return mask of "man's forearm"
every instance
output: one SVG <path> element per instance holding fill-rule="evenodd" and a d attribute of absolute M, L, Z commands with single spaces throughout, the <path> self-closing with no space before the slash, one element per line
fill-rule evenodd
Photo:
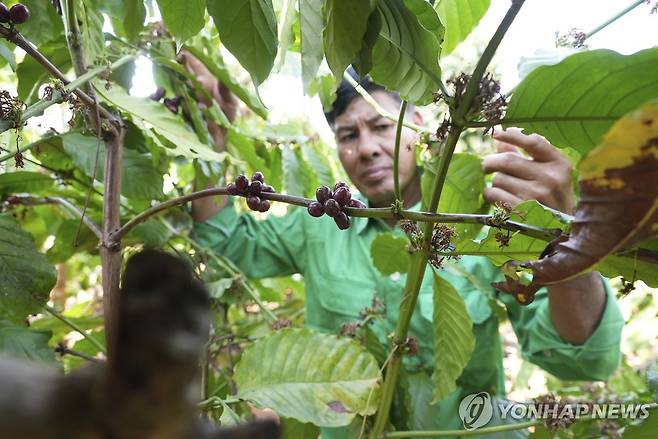
<path fill-rule="evenodd" d="M 606 304 L 606 294 L 598 272 L 591 272 L 561 283 L 548 286 L 549 307 L 553 323 L 558 333 L 563 340 L 573 344 L 584 344 L 595 330 L 599 323 Z"/>

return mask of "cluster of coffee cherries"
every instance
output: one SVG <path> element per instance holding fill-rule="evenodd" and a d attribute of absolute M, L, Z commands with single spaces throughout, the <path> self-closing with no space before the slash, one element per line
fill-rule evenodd
<path fill-rule="evenodd" d="M 338 182 L 334 187 L 333 192 L 328 186 L 321 186 L 316 191 L 316 201 L 309 204 L 308 211 L 311 216 L 320 217 L 325 214 L 333 218 L 339 229 L 344 230 L 350 227 L 350 219 L 343 210 L 344 207 L 361 208 L 367 207 L 358 200 L 351 198 L 351 193 L 346 182 Z"/>
<path fill-rule="evenodd" d="M 173 113 L 177 114 L 182 100 L 182 96 L 177 96 L 170 98 L 165 97 L 166 92 L 164 88 L 158 87 L 154 93 L 149 96 L 150 99 L 158 102 L 163 99 L 163 105 Z"/>
<path fill-rule="evenodd" d="M 227 191 L 230 195 L 246 197 L 246 203 L 251 210 L 261 212 L 269 211 L 270 205 L 269 201 L 260 197 L 261 193 L 274 193 L 275 191 L 272 186 L 265 184 L 264 177 L 262 173 L 258 171 L 253 174 L 251 181 L 245 176 L 241 174 L 237 176 L 234 182 L 227 185 Z"/>
<path fill-rule="evenodd" d="M 19 3 L 14 5 L 9 9 L 4 3 L 0 3 L 0 23 L 22 24 L 28 20 L 30 15 L 29 9 L 23 4 Z"/>

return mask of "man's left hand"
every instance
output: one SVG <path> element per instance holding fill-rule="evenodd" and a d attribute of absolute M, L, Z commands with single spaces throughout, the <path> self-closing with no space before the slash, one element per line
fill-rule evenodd
<path fill-rule="evenodd" d="M 493 134 L 494 144 L 498 152 L 485 157 L 483 161 L 483 169 L 485 173 L 495 173 L 492 183 L 492 187 L 485 187 L 484 192 L 485 199 L 491 203 L 502 201 L 514 206 L 522 201 L 534 199 L 547 206 L 569 214 L 573 211 L 574 203 L 572 185 L 572 165 L 568 158 L 541 136 L 536 134 L 526 135 L 517 129 L 510 129 L 505 131 L 498 131 Z M 526 156 L 520 152 L 525 150 Z"/>

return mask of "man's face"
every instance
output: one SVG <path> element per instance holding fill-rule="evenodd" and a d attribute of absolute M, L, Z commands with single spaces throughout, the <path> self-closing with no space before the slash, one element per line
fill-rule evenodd
<path fill-rule="evenodd" d="M 351 101 L 346 110 L 335 119 L 335 133 L 339 158 L 350 179 L 362 194 L 368 198 L 373 206 L 382 207 L 390 205 L 394 200 L 393 165 L 396 131 L 396 123 L 382 116 L 360 96 Z M 416 135 L 411 129 L 403 128 L 401 136 L 399 166 L 399 179 L 402 192 L 416 176 L 416 163 L 415 156 L 413 145 L 416 140 Z M 392 114 L 399 114 L 400 102 L 384 91 L 376 91 L 371 94 L 382 107 Z M 414 122 L 418 124 L 423 123 L 418 113 L 414 113 Z"/>

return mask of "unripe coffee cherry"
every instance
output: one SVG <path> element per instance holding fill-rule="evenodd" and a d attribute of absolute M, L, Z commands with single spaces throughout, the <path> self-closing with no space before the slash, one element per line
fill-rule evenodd
<path fill-rule="evenodd" d="M 320 186 L 316 191 L 316 198 L 319 203 L 324 204 L 328 199 L 332 198 L 332 192 L 330 188 L 326 186 Z"/>
<path fill-rule="evenodd" d="M 10 12 L 6 5 L 2 3 L 0 3 L 0 23 L 9 23 L 11 19 L 10 16 Z"/>
<path fill-rule="evenodd" d="M 259 182 L 264 183 L 264 176 L 261 172 L 257 171 L 253 173 L 252 180 L 261 181 Z"/>
<path fill-rule="evenodd" d="M 310 215 L 314 217 L 321 217 L 324 213 L 324 208 L 322 204 L 318 202 L 314 202 L 310 203 L 307 209 Z"/>
<path fill-rule="evenodd" d="M 350 225 L 350 220 L 349 218 L 344 212 L 340 211 L 334 218 L 334 220 L 337 225 L 339 229 L 344 230 L 348 229 Z"/>
<path fill-rule="evenodd" d="M 324 209 L 326 214 L 331 217 L 335 217 L 340 211 L 340 207 L 337 201 L 333 199 L 330 199 L 326 201 L 324 205 Z"/>
<path fill-rule="evenodd" d="M 346 187 L 339 187 L 339 188 L 335 190 L 333 196 L 334 200 L 336 200 L 340 206 L 346 206 L 349 202 L 351 199 L 351 194 L 348 188 Z"/>
<path fill-rule="evenodd" d="M 237 189 L 238 189 L 239 193 L 243 193 L 248 189 L 249 185 L 249 181 L 245 175 L 239 174 L 235 180 L 235 184 Z"/>
<path fill-rule="evenodd" d="M 21 24 L 27 21 L 30 15 L 29 10 L 24 4 L 18 3 L 11 7 L 9 11 L 11 21 L 15 24 Z"/>

